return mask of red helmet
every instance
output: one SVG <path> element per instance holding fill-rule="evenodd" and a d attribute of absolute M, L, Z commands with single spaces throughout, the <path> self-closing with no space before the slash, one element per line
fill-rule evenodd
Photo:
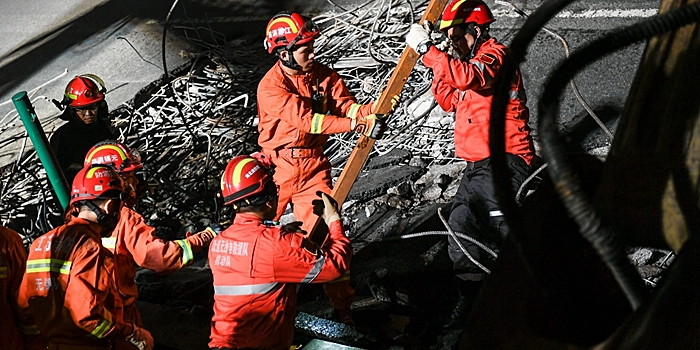
<path fill-rule="evenodd" d="M 453 0 L 446 7 L 442 15 L 440 23 L 439 30 L 443 31 L 460 24 L 473 22 L 479 25 L 485 25 L 495 21 L 492 13 L 484 2 L 473 0 Z"/>
<path fill-rule="evenodd" d="M 69 107 L 81 107 L 93 104 L 104 100 L 104 94 L 105 90 L 103 81 L 95 75 L 89 74 L 77 76 L 69 82 L 65 90 L 65 94 L 63 104 Z"/>
<path fill-rule="evenodd" d="M 71 199 L 70 204 L 72 205 L 80 201 L 86 200 L 103 199 L 121 199 L 124 188 L 123 182 L 121 178 L 111 167 L 103 165 L 95 165 L 97 166 L 86 167 L 79 171 L 73 181 L 72 188 Z"/>
<path fill-rule="evenodd" d="M 84 161 L 84 166 L 87 167 L 94 164 L 110 165 L 119 173 L 134 171 L 142 168 L 141 158 L 139 153 L 136 150 L 132 151 L 126 146 L 116 141 L 110 140 L 106 140 L 95 144 L 88 152 Z"/>
<path fill-rule="evenodd" d="M 270 170 L 253 157 L 245 155 L 241 155 L 233 158 L 228 164 L 222 176 L 221 183 L 222 193 L 224 197 L 225 206 L 259 193 L 262 191 L 266 183 L 272 179 Z"/>
<path fill-rule="evenodd" d="M 266 28 L 266 37 L 264 43 L 265 47 L 269 53 L 273 53 L 277 48 L 282 47 L 289 49 L 293 47 L 305 44 L 311 41 L 320 34 L 320 30 L 312 20 L 304 17 L 297 13 L 281 12 L 274 16 L 269 22 Z"/>

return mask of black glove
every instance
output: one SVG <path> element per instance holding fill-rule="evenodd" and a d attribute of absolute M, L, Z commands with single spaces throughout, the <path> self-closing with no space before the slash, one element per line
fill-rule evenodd
<path fill-rule="evenodd" d="M 315 192 L 322 199 L 312 200 L 313 210 L 314 214 L 320 216 L 324 220 L 327 225 L 330 225 L 332 222 L 340 220 L 338 209 L 338 204 L 331 196 L 320 191 Z"/>

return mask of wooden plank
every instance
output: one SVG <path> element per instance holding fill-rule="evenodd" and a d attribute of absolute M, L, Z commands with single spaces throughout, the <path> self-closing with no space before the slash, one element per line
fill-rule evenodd
<path fill-rule="evenodd" d="M 334 186 L 331 196 L 341 205 L 347 197 L 370 153 L 374 144 L 375 140 L 362 135 L 353 150 L 344 168 Z M 389 114 L 391 110 L 391 101 L 392 97 L 400 94 L 408 78 L 420 56 L 411 48 L 407 46 L 404 51 L 386 87 L 374 105 L 373 113 L 380 114 Z M 423 23 L 428 21 L 434 24 L 437 22 L 443 10 L 447 4 L 448 0 L 431 0 L 424 14 L 419 23 Z M 323 229 L 319 229 L 319 225 L 322 220 L 318 218 L 312 231 L 309 236 L 315 242 L 319 244 L 323 242 L 327 231 Z"/>

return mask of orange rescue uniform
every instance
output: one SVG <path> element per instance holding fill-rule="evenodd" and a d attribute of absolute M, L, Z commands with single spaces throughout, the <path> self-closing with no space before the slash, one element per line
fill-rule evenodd
<path fill-rule="evenodd" d="M 432 69 L 434 76 L 432 91 L 439 105 L 447 112 L 456 112 L 454 133 L 455 145 L 455 155 L 467 161 L 476 162 L 490 157 L 489 140 L 489 130 L 493 92 L 492 82 L 504 59 L 506 47 L 491 37 L 479 46 L 473 58 L 466 62 L 448 55 L 433 46 L 423 57 L 422 61 L 425 66 Z M 506 111 L 505 131 L 506 135 L 506 152 L 521 157 L 529 164 L 536 153 L 528 124 L 529 111 L 526 105 L 526 97 L 521 75 L 518 69 L 510 90 L 510 99 Z"/>
<path fill-rule="evenodd" d="M 214 281 L 214 315 L 212 322 L 210 348 L 289 349 L 293 339 L 297 284 L 327 282 L 338 278 L 348 269 L 352 253 L 350 241 L 345 235 L 340 220 L 331 223 L 327 240 L 323 248 L 318 249 L 300 234 L 286 232 L 282 227 L 265 225 L 261 219 L 250 213 L 237 213 L 233 225 L 213 239 L 209 251 L 209 261 Z"/>
<path fill-rule="evenodd" d="M 113 278 L 124 307 L 124 320 L 142 326 L 141 316 L 135 304 L 138 294 L 135 278 L 136 273 L 135 264 L 159 273 L 170 273 L 174 272 L 191 262 L 195 254 L 200 251 L 206 244 L 199 235 L 193 235 L 182 240 L 166 241 L 154 236 L 155 229 L 147 224 L 141 215 L 128 207 L 124 206 L 121 210 L 118 224 L 112 232 L 110 237 L 101 238 L 103 246 L 112 252 L 116 261 L 113 273 Z M 129 350 L 134 346 L 125 343 Z"/>
<path fill-rule="evenodd" d="M 283 70 L 282 64 L 278 61 L 261 80 L 258 87 L 259 137 L 258 142 L 264 153 L 275 167 L 274 181 L 279 186 L 279 198 L 277 220 L 284 212 L 288 204 L 292 202 L 295 219 L 303 222 L 303 229 L 309 233 L 317 217 L 313 213 L 312 200 L 317 199 L 316 191 L 330 193 L 332 185 L 331 166 L 322 149 L 330 134 L 347 132 L 351 131 L 352 118 L 361 118 L 371 114 L 372 103 L 365 105 L 358 104 L 338 74 L 330 68 L 318 62 L 314 63 L 312 72 L 290 75 Z M 323 111 L 312 111 L 312 97 L 317 90 L 326 102 Z"/>
<path fill-rule="evenodd" d="M 18 233 L 11 229 L 0 226 L 0 316 L 0 343 L 6 349 L 30 349 L 28 337 L 35 337 L 39 332 L 30 317 L 26 317 L 17 303 L 19 289 L 25 271 L 27 255 L 24 248 L 22 240 Z M 25 339 L 28 341 L 25 348 Z"/>
<path fill-rule="evenodd" d="M 49 341 L 49 348 L 73 348 L 102 350 L 110 349 L 113 339 L 123 339 L 133 334 L 134 326 L 130 323 L 125 323 L 122 318 L 122 305 L 111 276 L 114 263 L 113 255 L 100 244 L 101 225 L 79 218 L 73 218 L 70 222 L 46 233 L 35 240 L 30 247 L 26 270 L 19 292 L 19 306 L 28 309 L 42 334 Z"/>

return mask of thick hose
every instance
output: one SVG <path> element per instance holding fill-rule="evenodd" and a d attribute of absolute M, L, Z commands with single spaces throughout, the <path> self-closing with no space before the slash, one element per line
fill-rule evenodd
<path fill-rule="evenodd" d="M 556 70 L 546 86 L 540 101 L 539 129 L 550 166 L 550 174 L 569 212 L 579 226 L 581 233 L 593 246 L 612 271 L 633 307 L 636 310 L 646 296 L 644 285 L 636 270 L 627 259 L 623 243 L 610 227 L 602 227 L 600 217 L 582 189 L 580 183 L 567 160 L 562 141 L 557 129 L 556 118 L 559 108 L 559 100 L 567 82 L 580 70 L 597 59 L 631 44 L 671 31 L 700 20 L 700 3 L 696 3 L 679 8 L 654 18 L 648 19 L 613 33 L 593 42 L 575 53 Z"/>

